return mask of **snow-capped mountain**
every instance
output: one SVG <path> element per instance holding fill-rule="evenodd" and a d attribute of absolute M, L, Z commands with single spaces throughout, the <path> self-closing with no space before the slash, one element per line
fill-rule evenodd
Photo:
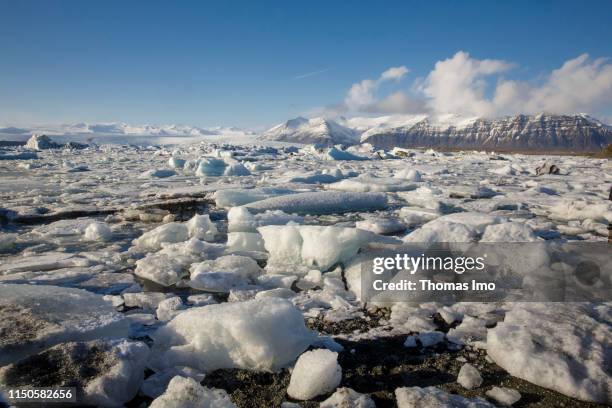
<path fill-rule="evenodd" d="M 370 128 L 361 134 L 361 143 L 369 143 L 380 148 L 425 146 L 430 147 L 486 148 L 523 150 L 554 150 L 597 151 L 612 142 L 612 129 L 587 115 L 557 115 L 542 114 L 534 116 L 519 115 L 492 120 L 488 119 L 447 117 L 433 119 L 427 117 L 415 122 L 390 126 L 381 125 Z"/>
<path fill-rule="evenodd" d="M 90 140 L 99 143 L 134 143 L 138 144 L 155 143 L 180 143 L 184 141 L 192 141 L 217 137 L 252 137 L 254 132 L 233 127 L 224 127 L 204 128 L 192 126 L 171 124 L 167 125 L 133 125 L 125 123 L 89 123 L 82 122 L 66 124 L 25 127 L 0 127 L 0 140 L 25 141 L 33 134 L 42 134 L 51 136 L 56 140 L 64 142 L 70 141 L 85 142 Z"/>
<path fill-rule="evenodd" d="M 344 126 L 332 120 L 321 118 L 305 119 L 307 118 L 299 117 L 276 126 L 266 131 L 260 136 L 260 140 L 289 142 L 309 144 L 318 144 L 328 146 L 339 144 L 355 144 L 359 142 L 358 133 L 354 130 Z"/>

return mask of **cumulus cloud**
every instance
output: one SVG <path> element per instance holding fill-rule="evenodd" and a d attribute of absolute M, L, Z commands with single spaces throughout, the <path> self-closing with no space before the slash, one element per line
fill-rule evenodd
<path fill-rule="evenodd" d="M 567 61 L 559 68 L 545 75 L 538 81 L 519 81 L 500 78 L 501 74 L 511 69 L 514 65 L 501 60 L 480 60 L 472 58 L 466 52 L 458 52 L 451 58 L 438 62 L 420 87 L 430 109 L 436 113 L 456 113 L 488 117 L 522 113 L 532 114 L 542 112 L 558 113 L 597 112 L 612 102 L 612 64 L 606 59 L 591 60 L 587 53 Z M 489 81 L 497 79 L 488 98 L 486 88 Z"/>
<path fill-rule="evenodd" d="M 397 113 L 416 108 L 418 103 L 402 92 L 396 92 L 380 100 L 377 98 L 376 94 L 380 86 L 386 82 L 397 82 L 404 78 L 409 72 L 409 69 L 404 66 L 390 68 L 382 73 L 378 79 L 366 79 L 352 85 L 347 94 L 344 101 L 346 108 L 350 111 L 376 113 Z"/>
<path fill-rule="evenodd" d="M 518 64 L 498 59 L 478 59 L 463 51 L 459 51 L 451 57 L 437 62 L 432 70 L 423 78 L 417 78 L 409 89 L 395 91 L 385 96 L 378 95 L 382 83 L 396 83 L 405 78 L 409 71 L 405 66 L 393 67 L 385 71 L 376 79 L 366 79 L 352 85 L 346 95 L 343 102 L 324 109 L 324 116 L 330 116 L 349 113 L 384 114 L 404 113 L 459 114 L 467 116 L 492 117 L 522 113 L 533 114 L 544 112 L 561 114 L 583 112 L 594 114 L 603 118 L 612 116 L 612 64 L 609 59 L 601 58 L 592 60 L 586 53 L 563 63 L 560 67 L 531 80 L 516 80 L 508 78 Z"/>
<path fill-rule="evenodd" d="M 490 101 L 485 98 L 486 84 L 486 77 L 504 72 L 512 68 L 512 64 L 499 60 L 477 60 L 470 57 L 468 53 L 460 51 L 450 58 L 436 63 L 434 68 L 429 74 L 420 88 L 427 100 L 427 104 L 434 112 L 441 113 L 475 114 L 489 116 L 493 108 Z"/>

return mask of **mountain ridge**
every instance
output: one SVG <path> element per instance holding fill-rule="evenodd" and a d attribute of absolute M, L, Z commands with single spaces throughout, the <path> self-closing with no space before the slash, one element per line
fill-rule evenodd
<path fill-rule="evenodd" d="M 542 150 L 598 151 L 612 142 L 612 128 L 585 114 L 563 115 L 542 113 L 537 115 L 520 114 L 496 119 L 468 118 L 457 115 L 445 115 L 434 117 L 423 115 L 406 115 L 402 117 L 360 118 L 340 119 L 339 123 L 329 119 L 317 118 L 312 119 L 296 118 L 274 127 L 263 133 L 260 140 L 271 140 L 301 143 L 318 143 L 323 145 L 368 143 L 377 148 L 410 147 L 479 148 Z M 352 131 L 353 138 L 346 137 Z M 339 129 L 340 133 L 335 133 Z"/>

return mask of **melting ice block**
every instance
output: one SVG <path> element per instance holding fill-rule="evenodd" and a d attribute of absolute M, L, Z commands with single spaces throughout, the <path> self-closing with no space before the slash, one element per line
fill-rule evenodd
<path fill-rule="evenodd" d="M 376 235 L 370 232 L 354 228 L 349 228 L 330 226 L 318 226 L 287 225 L 283 226 L 265 226 L 258 229 L 263 238 L 265 247 L 270 255 L 268 264 L 287 265 L 301 264 L 325 271 L 338 262 L 345 262 L 356 254 L 361 246 L 375 239 Z"/>
<path fill-rule="evenodd" d="M 178 315 L 165 326 L 158 329 L 154 334 L 153 358 L 149 364 L 156 370 L 176 366 L 188 366 L 204 372 L 208 372 L 223 368 L 238 368 L 262 371 L 275 371 L 292 363 L 300 353 L 316 340 L 316 334 L 306 328 L 302 314 L 287 300 L 275 298 L 265 298 L 242 302 L 215 304 L 190 309 Z"/>
<path fill-rule="evenodd" d="M 84 341 L 107 337 L 126 337 L 128 333 L 128 325 L 121 314 L 117 313 L 112 306 L 100 296 L 83 290 L 48 286 L 1 284 L 0 289 L 0 366 L 13 362 L 65 341 Z"/>
<path fill-rule="evenodd" d="M 608 404 L 612 402 L 612 390 L 610 376 L 607 371 L 612 355 L 610 347 L 612 343 L 612 332 L 610 328 L 610 306 L 581 303 L 516 303 L 506 315 L 505 320 L 487 332 L 487 352 L 494 362 L 514 376 L 578 399 Z"/>
<path fill-rule="evenodd" d="M 59 344 L 38 354 L 27 357 L 0 369 L 0 388 L 35 387 L 76 387 L 76 398 L 79 404 L 106 407 L 120 407 L 135 396 L 143 380 L 145 365 L 149 355 L 149 349 L 145 343 L 123 340 L 96 340 L 88 342 L 71 342 Z"/>
<path fill-rule="evenodd" d="M 494 405 L 480 398 L 466 398 L 456 394 L 452 394 L 435 387 L 431 386 L 426 388 L 414 387 L 405 387 L 396 389 L 395 394 L 398 408 L 441 408 L 445 407 L 462 408 L 496 408 Z"/>
<path fill-rule="evenodd" d="M 210 408 L 236 408 L 226 391 L 219 389 L 211 389 L 200 385 L 197 381 L 192 378 L 188 378 L 176 375 L 170 382 L 165 392 L 151 403 L 150 408 L 199 408 L 203 407 Z"/>
<path fill-rule="evenodd" d="M 341 382 L 342 374 L 342 370 L 337 361 L 338 353 L 323 349 L 319 349 L 306 352 L 299 357 L 293 370 L 287 392 L 290 397 L 301 400 L 308 400 L 320 395 L 328 394 L 335 390 Z"/>

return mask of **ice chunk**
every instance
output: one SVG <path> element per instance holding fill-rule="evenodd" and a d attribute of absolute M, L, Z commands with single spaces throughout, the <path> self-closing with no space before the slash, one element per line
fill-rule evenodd
<path fill-rule="evenodd" d="M 531 228 L 523 223 L 513 222 L 491 225 L 487 226 L 481 239 L 481 242 L 530 242 L 539 240 Z"/>
<path fill-rule="evenodd" d="M 195 238 L 206 241 L 213 241 L 218 231 L 215 224 L 211 221 L 209 215 L 207 214 L 202 215 L 196 214 L 188 221 L 187 221 L 186 225 L 190 237 Z"/>
<path fill-rule="evenodd" d="M 184 224 L 175 222 L 171 222 L 160 226 L 143 234 L 132 242 L 138 248 L 148 250 L 158 250 L 162 247 L 162 243 L 174 243 L 186 241 L 189 237 L 189 228 Z"/>
<path fill-rule="evenodd" d="M 143 234 L 132 242 L 137 248 L 147 250 L 159 250 L 165 244 L 183 242 L 192 237 L 209 241 L 213 240 L 218 231 L 214 223 L 210 220 L 209 215 L 200 215 L 196 214 L 188 222 L 184 223 L 171 222 L 166 224 L 161 225 Z"/>
<path fill-rule="evenodd" d="M 416 189 L 417 185 L 412 182 L 398 178 L 384 177 L 361 176 L 359 177 L 342 180 L 338 182 L 326 185 L 326 189 L 354 192 L 388 192 L 407 191 Z"/>
<path fill-rule="evenodd" d="M 609 320 L 602 320 L 601 314 L 594 305 L 585 303 L 516 303 L 506 314 L 505 320 L 487 332 L 487 352 L 494 362 L 514 376 L 578 399 L 608 404 L 612 402 L 612 388 L 607 370 L 611 356 L 610 345 L 612 341 L 612 334 Z M 609 314 L 610 306 L 602 306 Z"/>
<path fill-rule="evenodd" d="M 136 268 L 134 272 L 137 276 L 157 283 L 163 286 L 169 286 L 177 284 L 180 280 L 188 274 L 188 268 L 192 263 L 200 261 L 205 258 L 217 256 L 222 250 L 221 245 L 209 244 L 194 238 L 187 241 L 174 244 L 163 244 L 163 249 L 157 252 L 148 254 L 142 259 L 136 261 Z"/>
<path fill-rule="evenodd" d="M 475 230 L 463 224 L 447 222 L 435 222 L 438 220 L 433 220 L 420 228 L 410 233 L 403 238 L 403 241 L 407 243 L 411 242 L 422 243 L 449 242 L 468 242 L 475 241 L 477 234 Z"/>
<path fill-rule="evenodd" d="M 319 349 L 306 352 L 299 357 L 292 372 L 290 381 L 287 391 L 288 395 L 292 398 L 300 400 L 308 400 L 320 395 L 325 395 L 330 393 L 337 388 L 341 381 L 342 375 L 342 370 L 337 361 L 338 353 L 323 349 Z"/>
<path fill-rule="evenodd" d="M 270 253 L 268 264 L 294 265 L 299 264 L 320 269 L 324 271 L 328 269 L 338 262 L 344 262 L 354 256 L 362 245 L 372 240 L 375 234 L 354 228 L 348 228 L 329 226 L 304 226 L 288 225 L 286 226 L 265 226 L 258 229 L 263 238 L 266 250 Z"/>
<path fill-rule="evenodd" d="M 292 194 L 294 191 L 289 189 L 266 187 L 261 188 L 247 189 L 235 189 L 219 190 L 215 192 L 213 197 L 215 201 L 216 206 L 224 208 L 238 206 L 280 195 Z"/>
<path fill-rule="evenodd" d="M 60 148 L 61 146 L 53 141 L 49 136 L 43 134 L 41 135 L 37 134 L 33 134 L 28 140 L 25 146 L 26 148 L 39 151 L 47 149 L 51 149 Z"/>
<path fill-rule="evenodd" d="M 390 234 L 405 231 L 407 227 L 403 223 L 396 219 L 390 218 L 367 218 L 364 220 L 356 222 L 356 228 L 372 232 L 378 234 Z"/>
<path fill-rule="evenodd" d="M 230 289 L 241 286 L 245 286 L 254 281 L 262 272 L 256 261 L 249 257 L 234 255 L 223 256 L 211 261 L 205 261 L 201 263 L 192 265 L 190 269 L 191 272 L 189 286 L 196 289 L 215 292 L 229 292 Z"/>
<path fill-rule="evenodd" d="M 458 375 L 457 382 L 463 387 L 470 390 L 478 387 L 482 384 L 483 380 L 479 371 L 472 365 L 466 362 L 461 368 Z"/>
<path fill-rule="evenodd" d="M 197 381 L 192 378 L 187 378 L 180 376 L 175 376 L 169 383 L 165 392 L 151 403 L 150 408 L 200 408 L 204 407 L 209 408 L 236 408 L 228 395 L 224 390 L 218 389 L 211 389 L 201 386 Z"/>
<path fill-rule="evenodd" d="M 175 157 L 171 157 L 168 162 L 168 164 L 171 168 L 176 169 L 183 169 L 185 165 L 186 161 L 186 160 Z"/>
<path fill-rule="evenodd" d="M 175 171 L 170 169 L 152 169 L 142 173 L 139 177 L 140 178 L 165 178 L 170 177 L 176 175 Z"/>
<path fill-rule="evenodd" d="M 201 177 L 215 177 L 222 176 L 224 173 L 227 165 L 224 160 L 213 158 L 202 158 L 199 162 L 196 171 L 196 176 Z"/>
<path fill-rule="evenodd" d="M 399 212 L 399 216 L 402 218 L 405 225 L 409 226 L 413 226 L 423 224 L 437 218 L 441 215 L 438 211 L 434 210 L 416 207 L 402 207 Z"/>
<path fill-rule="evenodd" d="M 320 404 L 320 408 L 375 408 L 376 406 L 373 400 L 366 394 L 359 393 L 348 387 L 342 387 L 344 388 L 339 388 L 327 399 Z"/>
<path fill-rule="evenodd" d="M 142 394 L 151 398 L 156 398 L 163 394 L 168 387 L 168 385 L 173 378 L 177 376 L 188 378 L 192 378 L 199 383 L 204 379 L 205 375 L 189 367 L 172 367 L 156 373 L 148 377 L 142 384 L 140 390 Z"/>
<path fill-rule="evenodd" d="M 377 193 L 354 193 L 342 192 L 322 191 L 320 192 L 311 192 L 294 194 L 274 197 L 252 203 L 246 205 L 246 207 L 255 212 L 262 212 L 268 210 L 280 210 L 290 213 L 318 215 L 327 214 L 335 214 L 349 212 L 362 212 L 386 209 L 387 205 L 387 199 L 385 194 Z"/>
<path fill-rule="evenodd" d="M 94 340 L 89 342 L 72 342 L 59 344 L 38 354 L 27 357 L 0 369 L 0 383 L 4 388 L 13 387 L 76 387 L 78 404 L 110 407 L 120 407 L 135 396 L 143 380 L 145 365 L 149 355 L 149 348 L 143 343 L 123 340 L 113 341 Z"/>
<path fill-rule="evenodd" d="M 507 165 L 502 167 L 493 169 L 489 169 L 489 173 L 490 172 L 494 174 L 505 176 L 512 176 L 517 174 L 517 172 L 515 168 L 511 165 Z"/>
<path fill-rule="evenodd" d="M 413 206 L 424 208 L 438 212 L 442 209 L 443 205 L 442 199 L 444 198 L 444 192 L 440 189 L 430 185 L 428 186 L 423 186 L 419 187 L 415 190 L 398 192 L 398 195 L 410 205 Z"/>
<path fill-rule="evenodd" d="M 91 261 L 85 258 L 76 256 L 74 254 L 59 252 L 47 252 L 41 255 L 29 256 L 21 258 L 13 258 L 9 261 L 3 261 L 0 265 L 0 274 L 9 274 L 28 271 L 46 271 L 74 267 L 85 267 L 91 265 Z"/>
<path fill-rule="evenodd" d="M 349 152 L 339 149 L 335 147 L 332 147 L 325 150 L 320 156 L 323 160 L 328 160 L 357 161 L 368 160 L 368 158 L 360 156 L 355 155 Z"/>
<path fill-rule="evenodd" d="M 124 293 L 123 296 L 126 307 L 137 307 L 145 310 L 154 311 L 158 306 L 160 302 L 172 296 L 171 294 L 159 292 L 140 292 L 136 293 Z"/>
<path fill-rule="evenodd" d="M 158 305 L 156 312 L 156 316 L 158 320 L 163 321 L 169 321 L 184 310 L 187 308 L 183 303 L 180 297 L 176 296 L 161 301 Z"/>
<path fill-rule="evenodd" d="M 417 338 L 423 347 L 430 347 L 435 345 L 443 341 L 444 341 L 445 335 L 444 333 L 437 331 L 428 332 L 420 333 Z"/>
<path fill-rule="evenodd" d="M 470 198 L 474 199 L 489 198 L 501 194 L 487 187 L 477 185 L 471 186 L 453 185 L 448 189 L 448 193 L 450 198 Z"/>
<path fill-rule="evenodd" d="M 583 220 L 590 219 L 602 222 L 612 222 L 612 204 L 608 203 L 598 203 L 585 200 L 555 200 L 556 204 L 548 208 L 549 214 L 549 218 L 557 220 L 569 221 L 572 220 Z"/>
<path fill-rule="evenodd" d="M 460 324 L 456 327 L 449 330 L 447 334 L 448 340 L 456 344 L 464 345 L 465 344 L 479 344 L 477 343 L 486 339 L 486 321 L 487 320 L 471 316 L 465 316 Z"/>
<path fill-rule="evenodd" d="M 49 286 L 0 284 L 0 366 L 13 362 L 64 341 L 84 341 L 107 337 L 125 337 L 128 333 L 128 324 L 116 310 L 100 296 L 84 290 Z"/>
<path fill-rule="evenodd" d="M 486 392 L 486 396 L 492 399 L 497 403 L 504 406 L 510 406 L 519 401 L 522 395 L 516 390 L 508 388 L 502 387 L 493 387 L 492 389 Z"/>
<path fill-rule="evenodd" d="M 247 176 L 251 175 L 250 171 L 242 164 L 236 161 L 231 161 L 227 162 L 227 167 L 225 168 L 224 175 L 227 176 Z"/>
<path fill-rule="evenodd" d="M 94 222 L 89 224 L 85 230 L 84 235 L 85 239 L 91 241 L 108 241 L 112 239 L 112 232 L 108 225 L 104 223 L 100 222 Z"/>
<path fill-rule="evenodd" d="M 165 326 L 160 328 L 153 334 L 154 340 L 152 366 L 157 369 L 175 366 L 188 366 L 207 372 L 222 368 L 239 368 L 264 371 L 273 371 L 287 366 L 316 339 L 316 335 L 305 327 L 303 316 L 291 303 L 283 299 L 273 298 L 265 298 L 241 302 L 217 304 L 189 309 L 176 317 Z"/>
<path fill-rule="evenodd" d="M 494 405 L 480 398 L 466 398 L 459 395 L 451 394 L 438 388 L 430 386 L 425 388 L 415 387 L 405 387 L 396 389 L 395 394 L 398 408 L 446 408 L 450 407 L 455 408 L 495 408 Z"/>
<path fill-rule="evenodd" d="M 277 298 L 290 299 L 296 296 L 296 293 L 290 289 L 286 288 L 276 288 L 274 289 L 266 290 L 259 292 L 255 295 L 255 299 L 259 299 L 267 297 L 273 297 Z"/>
<path fill-rule="evenodd" d="M 272 211 L 267 211 L 257 214 L 251 214 L 247 208 L 243 207 L 232 207 L 228 212 L 228 232 L 256 232 L 258 227 L 268 225 L 284 225 L 290 222 L 298 223 L 302 223 L 304 219 L 300 216 L 287 214 L 280 210 Z"/>
<path fill-rule="evenodd" d="M 500 217 L 478 212 L 461 212 L 443 216 L 435 219 L 425 224 L 420 228 L 407 235 L 404 239 L 404 242 L 470 242 L 476 240 L 479 235 L 482 234 L 487 226 L 508 221 L 504 217 Z"/>
<path fill-rule="evenodd" d="M 228 238 L 227 242 L 228 250 L 233 252 L 244 251 L 256 251 L 261 252 L 265 251 L 264 242 L 260 234 L 255 232 L 232 232 L 228 234 Z"/>
<path fill-rule="evenodd" d="M 406 168 L 401 170 L 394 174 L 394 177 L 397 178 L 409 181 L 417 182 L 421 182 L 422 180 L 421 174 L 418 170 Z"/>

